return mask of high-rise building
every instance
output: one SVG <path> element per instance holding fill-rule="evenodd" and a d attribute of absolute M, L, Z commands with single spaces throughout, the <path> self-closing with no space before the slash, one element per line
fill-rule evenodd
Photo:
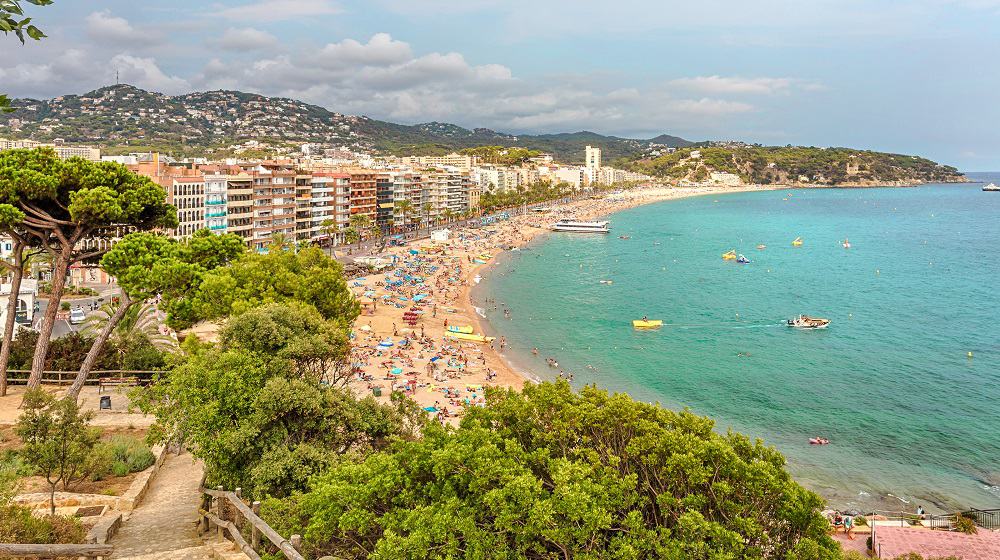
<path fill-rule="evenodd" d="M 590 170 L 592 170 L 595 176 L 602 166 L 602 153 L 599 147 L 586 146 L 585 151 L 585 166 Z"/>

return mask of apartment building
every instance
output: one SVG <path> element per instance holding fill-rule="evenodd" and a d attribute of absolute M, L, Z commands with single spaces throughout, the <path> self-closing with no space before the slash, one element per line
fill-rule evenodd
<path fill-rule="evenodd" d="M 203 176 L 174 177 L 171 181 L 171 187 L 168 193 L 168 201 L 177 208 L 178 218 L 178 225 L 173 234 L 177 238 L 189 238 L 194 232 L 206 228 L 206 208 L 205 181 Z"/>
<path fill-rule="evenodd" d="M 253 235 L 250 246 L 253 251 L 264 252 L 271 243 L 274 236 L 280 234 L 293 241 L 296 236 L 296 171 L 291 167 L 278 164 L 266 166 L 262 164 L 254 168 L 252 175 L 253 227 Z"/>
<path fill-rule="evenodd" d="M 45 143 L 29 140 L 13 140 L 0 138 L 0 150 L 15 149 L 31 149 L 41 147 L 46 147 L 53 148 L 60 159 L 67 159 L 73 157 L 80 157 L 92 161 L 102 161 L 100 149 L 88 146 L 68 145 L 64 144 L 60 141 L 53 143 Z"/>
<path fill-rule="evenodd" d="M 346 173 L 330 172 L 314 172 L 310 177 L 311 185 L 309 239 L 324 242 L 331 239 L 334 244 L 343 243 L 343 230 L 348 229 L 351 210 L 350 201 L 350 175 Z"/>
<path fill-rule="evenodd" d="M 227 218 L 227 232 L 240 236 L 248 246 L 252 246 L 253 234 L 253 176 L 237 168 L 234 173 L 226 176 Z"/>
<path fill-rule="evenodd" d="M 477 161 L 477 157 L 453 153 L 443 156 L 429 156 L 407 157 L 401 158 L 401 162 L 405 165 L 424 167 L 452 167 L 465 172 L 470 171 Z"/>
<path fill-rule="evenodd" d="M 365 215 L 373 222 L 377 219 L 377 182 L 378 174 L 370 170 L 349 170 L 350 196 L 350 215 Z"/>
<path fill-rule="evenodd" d="M 215 233 L 221 234 L 226 233 L 228 226 L 228 211 L 227 207 L 228 197 L 228 177 L 223 175 L 204 175 L 205 196 L 204 201 L 204 210 L 205 226 Z"/>

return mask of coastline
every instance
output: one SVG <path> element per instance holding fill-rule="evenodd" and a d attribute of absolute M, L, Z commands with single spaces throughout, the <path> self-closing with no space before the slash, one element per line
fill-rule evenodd
<path fill-rule="evenodd" d="M 369 394 L 387 402 L 393 390 L 402 390 L 422 407 L 450 422 L 462 415 L 462 408 L 482 403 L 484 386 L 520 389 L 526 384 L 542 380 L 536 373 L 519 369 L 505 353 L 499 338 L 489 344 L 454 341 L 446 337 L 447 326 L 458 325 L 472 326 L 477 333 L 483 333 L 490 323 L 478 314 L 472 296 L 476 276 L 488 275 L 500 255 L 525 246 L 549 230 L 548 225 L 561 218 L 592 219 L 648 204 L 691 197 L 786 189 L 791 187 L 777 185 L 725 187 L 675 187 L 662 185 L 621 191 L 550 207 L 547 213 L 522 215 L 481 228 L 455 229 L 449 242 L 438 246 L 440 252 L 426 253 L 432 243 L 428 240 L 415 241 L 385 250 L 383 256 L 393 256 L 405 266 L 437 272 L 420 283 L 386 292 L 386 286 L 374 276 L 349 280 L 349 286 L 361 302 L 388 301 L 393 303 L 372 303 L 355 322 L 352 361 L 357 374 L 349 384 L 358 395 Z M 396 298 L 411 299 L 418 292 L 430 294 L 431 305 L 424 308 L 417 325 L 409 331 L 401 317 L 408 307 L 396 302 Z M 390 338 L 394 343 L 402 337 L 415 339 L 406 348 L 380 347 L 378 343 Z M 475 262 L 478 255 L 490 255 L 486 262 Z"/>

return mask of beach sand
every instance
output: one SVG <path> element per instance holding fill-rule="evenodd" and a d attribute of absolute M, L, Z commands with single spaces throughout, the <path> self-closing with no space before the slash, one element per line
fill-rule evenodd
<path fill-rule="evenodd" d="M 604 194 L 599 197 L 550 206 L 547 213 L 531 213 L 483 227 L 452 229 L 449 242 L 433 243 L 427 239 L 388 249 L 379 256 L 396 259 L 396 268 L 349 281 L 350 288 L 362 302 L 368 302 L 355 324 L 351 358 L 354 374 L 349 386 L 359 395 L 382 393 L 377 398 L 387 402 L 392 391 L 402 391 L 442 421 L 454 421 L 466 408 L 483 403 L 483 387 L 490 386 L 520 388 L 531 379 L 513 368 L 504 357 L 502 337 L 488 344 L 446 338 L 447 326 L 471 326 L 477 335 L 483 333 L 481 321 L 470 299 L 470 289 L 500 253 L 523 246 L 561 218 L 592 219 L 644 204 L 689 197 L 775 189 L 761 186 L 731 187 L 675 187 L 657 186 Z M 417 314 L 417 321 L 412 327 L 403 322 L 406 311 Z M 378 346 L 383 341 L 392 342 L 392 346 Z"/>

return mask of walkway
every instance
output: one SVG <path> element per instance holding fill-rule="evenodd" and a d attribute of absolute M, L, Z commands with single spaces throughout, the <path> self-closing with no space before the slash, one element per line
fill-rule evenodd
<path fill-rule="evenodd" d="M 185 453 L 179 456 L 169 455 L 154 478 L 148 491 L 141 504 L 124 523 L 111 543 L 115 548 L 112 558 L 136 560 L 200 560 L 213 558 L 211 551 L 197 533 L 198 514 L 197 510 L 201 497 L 198 486 L 202 478 L 203 464 L 195 462 L 190 454 Z"/>
<path fill-rule="evenodd" d="M 935 557 L 956 556 L 965 560 L 995 560 L 1000 558 L 1000 532 L 979 529 L 977 534 L 971 535 L 955 532 L 913 528 L 887 527 L 878 527 L 876 533 L 877 542 L 880 548 L 882 558 L 892 558 L 913 552 L 920 554 L 927 558 Z"/>

